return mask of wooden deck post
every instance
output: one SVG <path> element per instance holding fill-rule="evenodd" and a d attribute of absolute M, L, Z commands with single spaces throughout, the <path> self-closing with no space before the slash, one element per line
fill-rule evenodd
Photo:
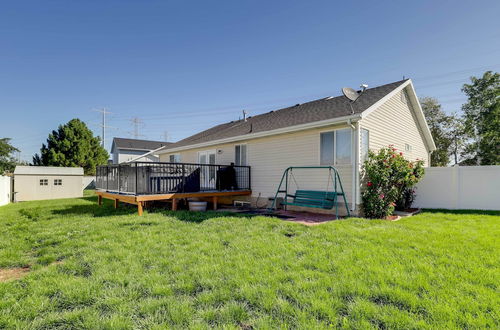
<path fill-rule="evenodd" d="M 142 202 L 139 201 L 137 204 L 138 208 L 138 215 L 141 216 L 143 215 L 143 206 Z"/>
<path fill-rule="evenodd" d="M 252 194 L 250 190 L 244 191 L 213 192 L 211 192 L 176 193 L 151 195 L 123 195 L 110 192 L 96 191 L 98 205 L 103 205 L 103 198 L 113 200 L 115 209 L 119 207 L 120 203 L 125 203 L 137 205 L 138 213 L 139 215 L 143 215 L 143 211 L 149 203 L 156 200 L 161 201 L 172 201 L 172 210 L 178 210 L 178 203 L 180 199 L 192 197 L 201 198 L 206 198 L 213 203 L 213 209 L 217 211 L 219 197 L 224 196 L 249 195 Z"/>

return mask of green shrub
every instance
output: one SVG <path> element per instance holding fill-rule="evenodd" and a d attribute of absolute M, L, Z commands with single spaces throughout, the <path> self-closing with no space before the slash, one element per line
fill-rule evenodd
<path fill-rule="evenodd" d="M 418 159 L 414 162 L 405 159 L 402 152 L 398 152 L 392 145 L 388 147 L 380 149 L 377 153 L 369 152 L 368 160 L 364 162 L 365 186 L 362 193 L 363 209 L 365 216 L 369 218 L 384 218 L 392 214 L 396 205 L 404 209 L 409 208 L 414 198 L 414 186 L 424 175 L 423 161 Z"/>

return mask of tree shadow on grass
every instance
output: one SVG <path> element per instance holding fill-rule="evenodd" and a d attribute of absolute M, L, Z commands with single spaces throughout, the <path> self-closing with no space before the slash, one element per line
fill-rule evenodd
<path fill-rule="evenodd" d="M 129 215 L 137 215 L 137 206 L 121 202 L 118 208 L 115 209 L 111 200 L 103 199 L 103 205 L 97 205 L 97 198 L 94 196 L 80 197 L 79 199 L 92 202 L 92 204 L 74 205 L 61 209 L 52 210 L 53 215 L 73 216 L 78 215 L 96 217 L 105 217 Z M 199 223 L 210 219 L 224 217 L 249 218 L 255 215 L 241 214 L 232 212 L 216 211 L 197 212 L 185 210 L 171 211 L 165 207 L 157 206 L 152 206 L 144 209 L 148 214 L 160 214 L 169 217 L 175 218 L 181 221 Z"/>
<path fill-rule="evenodd" d="M 500 216 L 500 211 L 488 210 L 466 210 L 468 209 L 462 210 L 461 210 L 439 209 L 422 209 L 422 212 L 431 213 L 442 213 L 459 215 L 461 214 L 472 215 L 476 214 L 477 215 L 483 215 Z"/>
<path fill-rule="evenodd" d="M 174 211 L 168 210 L 156 210 L 152 209 L 154 210 L 149 210 L 150 213 L 160 213 L 163 215 L 170 217 L 175 218 L 181 221 L 187 222 L 200 223 L 206 220 L 217 218 L 225 217 L 242 218 L 251 218 L 253 215 L 244 214 L 240 214 L 232 212 L 216 211 L 207 211 L 203 212 L 183 210 Z"/>
<path fill-rule="evenodd" d="M 97 205 L 96 199 L 89 197 L 83 197 L 79 199 L 81 199 L 96 202 L 91 204 L 76 205 L 72 205 L 68 207 L 62 209 L 58 209 L 52 210 L 52 215 L 61 215 L 72 216 L 76 215 L 96 217 L 104 217 L 137 214 L 137 208 L 135 205 L 131 205 L 123 203 L 120 203 L 120 207 L 116 209 L 113 206 L 113 202 L 108 200 L 103 200 L 103 205 Z"/>

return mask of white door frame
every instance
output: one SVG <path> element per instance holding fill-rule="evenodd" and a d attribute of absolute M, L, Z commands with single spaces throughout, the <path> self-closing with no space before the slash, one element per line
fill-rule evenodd
<path fill-rule="evenodd" d="M 216 174 L 215 167 L 209 167 L 205 166 L 201 168 L 200 175 L 200 184 L 202 189 L 209 189 L 211 188 L 216 189 Z M 198 163 L 202 164 L 210 164 L 210 157 L 213 153 L 214 157 L 214 164 L 218 163 L 217 162 L 217 154 L 216 149 L 207 149 L 209 150 L 198 151 Z M 201 161 L 201 156 L 205 156 L 205 162 L 203 163 Z"/>

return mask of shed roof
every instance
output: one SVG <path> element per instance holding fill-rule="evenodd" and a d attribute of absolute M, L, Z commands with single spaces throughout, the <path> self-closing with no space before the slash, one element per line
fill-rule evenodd
<path fill-rule="evenodd" d="M 41 166 L 16 166 L 14 171 L 14 175 L 82 175 L 83 177 L 84 172 L 83 168 L 79 167 L 63 167 Z"/>

